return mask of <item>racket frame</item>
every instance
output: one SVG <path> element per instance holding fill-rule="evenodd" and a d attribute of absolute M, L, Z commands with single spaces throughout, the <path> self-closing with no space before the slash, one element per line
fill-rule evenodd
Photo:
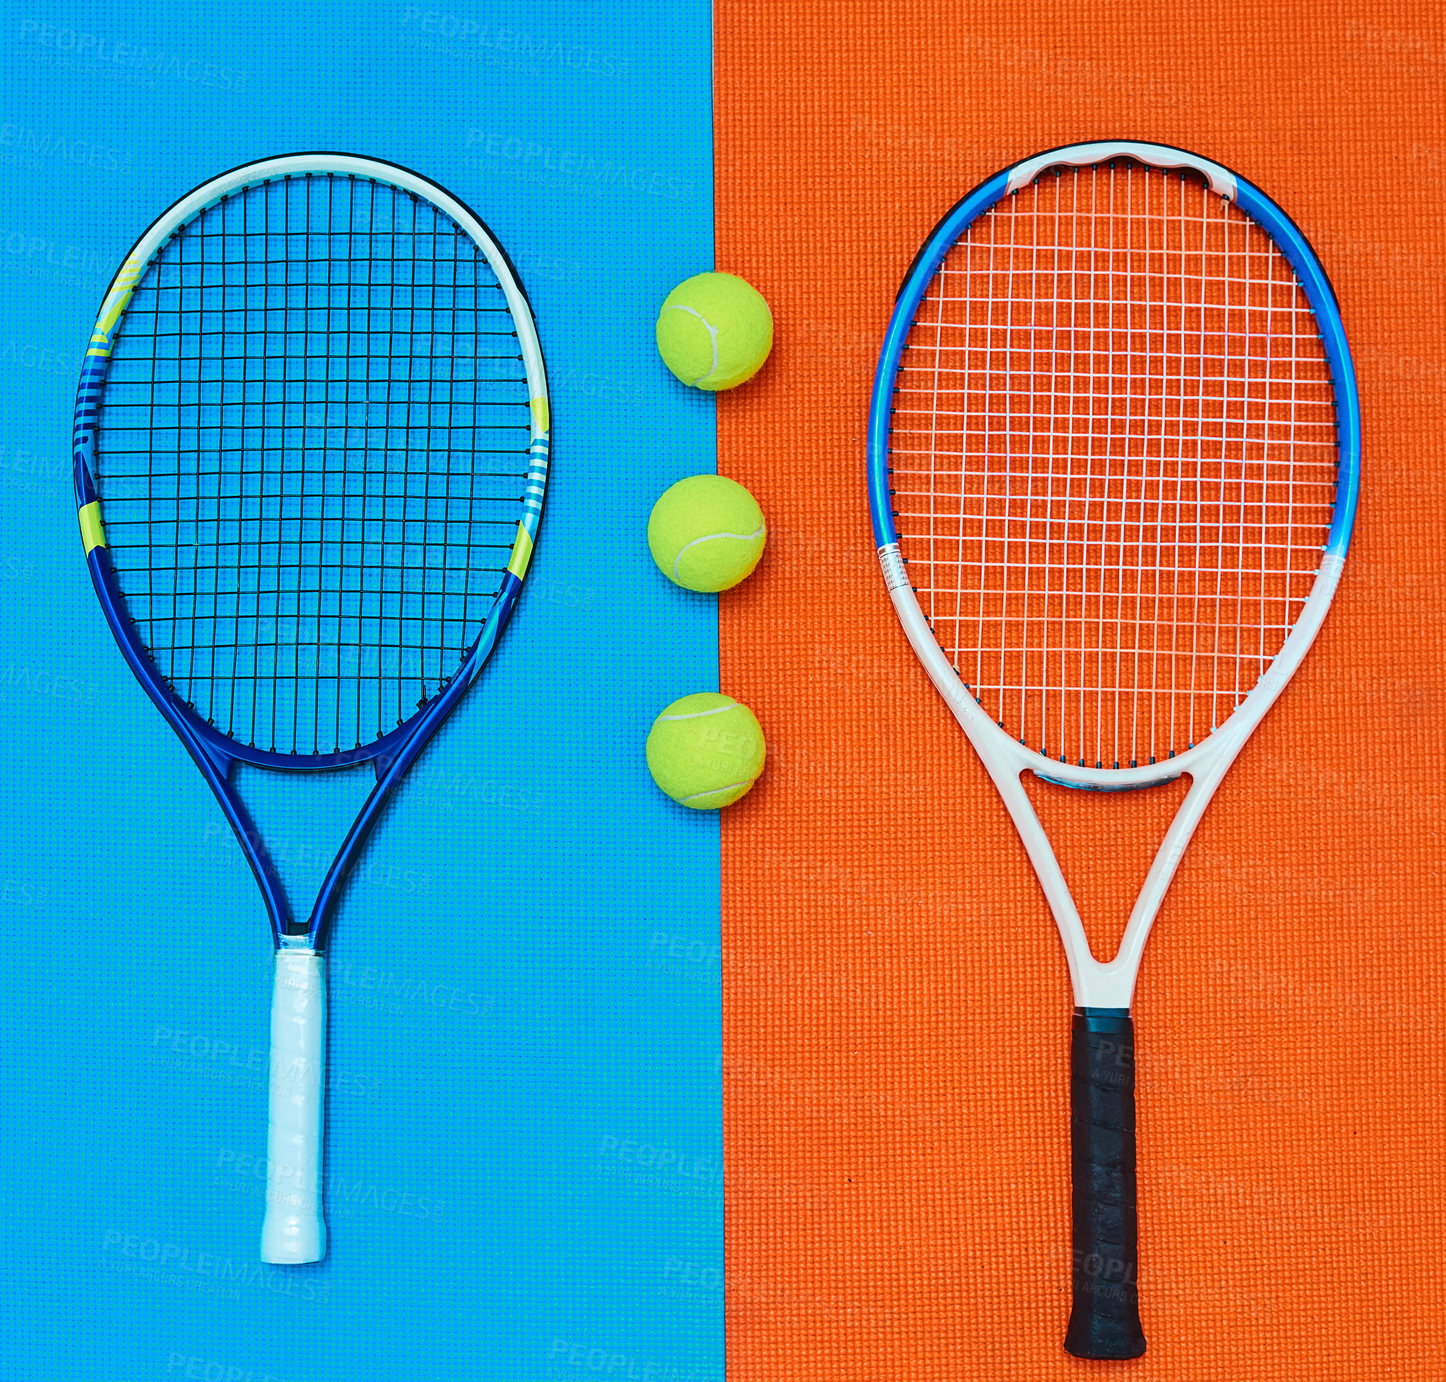
<path fill-rule="evenodd" d="M 1359 489 L 1360 413 L 1353 368 L 1334 292 L 1304 236 L 1268 197 L 1221 166 L 1169 146 L 1128 142 L 1099 142 L 1065 147 L 1033 157 L 981 184 L 950 211 L 925 242 L 904 281 L 888 328 L 875 381 L 868 427 L 869 498 L 878 556 L 892 602 L 914 650 L 972 744 L 1011 814 L 1061 935 L 1075 999 L 1071 1044 L 1072 1307 L 1064 1345 L 1082 1359 L 1130 1359 L 1146 1352 L 1139 1312 L 1133 1021 L 1130 1006 L 1146 939 L 1189 841 L 1226 772 L 1299 665 L 1319 630 L 1341 576 Z M 1119 159 L 1197 175 L 1267 232 L 1293 268 L 1316 318 L 1334 387 L 1337 435 L 1336 504 L 1312 588 L 1275 658 L 1226 719 L 1196 743 L 1162 760 L 1119 769 L 1093 768 L 1050 758 L 1025 746 L 989 717 L 936 640 L 908 577 L 893 511 L 889 457 L 894 388 L 914 317 L 942 261 L 971 222 L 1054 167 L 1089 167 Z M 1023 785 L 1025 771 L 1062 786 L 1101 791 L 1130 790 L 1190 775 L 1191 784 L 1159 848 L 1112 960 L 1096 960 L 1062 870 Z"/>
<path fill-rule="evenodd" d="M 885 337 L 873 391 L 868 428 L 869 499 L 878 557 L 892 602 L 912 647 L 976 750 L 1014 820 L 1062 937 L 1077 1007 L 1089 1009 L 1128 1010 L 1148 934 L 1194 830 L 1229 767 L 1300 664 L 1320 628 L 1338 584 L 1351 531 L 1359 488 L 1360 410 L 1353 367 L 1334 291 L 1307 240 L 1286 214 L 1260 190 L 1219 165 L 1171 146 L 1124 141 L 1102 141 L 1064 147 L 1037 155 L 981 183 L 948 212 L 922 246 L 901 286 Z M 1094 768 L 1052 759 L 1018 742 L 988 716 L 936 640 L 910 582 L 900 545 L 891 496 L 889 446 L 895 380 L 915 314 L 941 262 L 972 222 L 1055 166 L 1088 166 L 1128 158 L 1150 167 L 1194 172 L 1266 231 L 1294 269 L 1318 323 L 1336 394 L 1338 458 L 1336 503 L 1318 575 L 1294 625 L 1267 671 L 1224 722 L 1192 746 L 1158 762 L 1117 769 Z M 1187 773 L 1193 780 L 1149 871 L 1113 959 L 1103 963 L 1092 955 L 1076 904 L 1022 782 L 1025 771 L 1059 785 L 1109 792 L 1163 784 Z"/>
<path fill-rule="evenodd" d="M 467 206 L 438 185 L 399 165 L 340 152 L 295 153 L 242 165 L 216 177 L 179 199 L 144 232 L 109 285 L 89 346 L 78 389 L 74 426 L 74 483 L 88 568 L 107 622 L 131 670 L 181 740 L 214 793 L 245 854 L 265 902 L 278 948 L 320 949 L 350 870 L 379 812 L 403 776 L 484 665 L 513 610 L 525 575 L 541 516 L 550 447 L 550 413 L 545 367 L 530 304 L 511 261 L 483 222 Z M 530 464 L 517 532 L 498 598 L 456 674 L 406 720 L 373 743 L 333 754 L 295 755 L 273 752 L 233 740 L 204 719 L 164 680 L 126 611 L 104 536 L 104 513 L 95 482 L 96 430 L 113 340 L 137 282 L 156 253 L 184 223 L 245 186 L 307 174 L 331 174 L 371 179 L 423 198 L 451 218 L 482 251 L 502 288 L 518 332 L 531 407 Z M 280 771 L 325 771 L 371 763 L 376 781 L 319 889 L 308 920 L 293 916 L 271 858 L 232 781 L 237 762 Z"/>
<path fill-rule="evenodd" d="M 261 1234 L 261 1260 L 292 1265 L 318 1261 L 327 1253 L 321 1175 L 325 1090 L 325 977 L 320 950 L 349 873 L 373 824 L 399 782 L 485 664 L 515 607 L 539 527 L 548 469 L 551 419 L 545 367 L 529 301 L 509 258 L 476 213 L 436 184 L 399 165 L 340 152 L 290 154 L 236 167 L 187 194 L 153 222 L 137 242 L 108 288 L 81 373 L 74 419 L 74 486 L 87 565 L 107 622 L 131 671 L 183 743 L 217 799 L 250 865 L 266 906 L 277 950 L 273 977 L 266 1208 Z M 527 474 L 519 495 L 517 531 L 494 603 L 455 674 L 396 727 L 369 744 L 341 752 L 312 755 L 276 753 L 233 740 L 201 717 L 163 678 L 127 612 L 105 537 L 103 508 L 95 481 L 96 434 L 112 345 L 132 293 L 153 257 L 180 227 L 243 186 L 318 173 L 369 179 L 417 196 L 447 215 L 484 254 L 504 294 L 518 336 L 531 419 Z M 293 915 L 272 859 L 233 782 L 237 762 L 282 771 L 327 771 L 370 763 L 376 778 L 320 886 L 307 921 Z"/>

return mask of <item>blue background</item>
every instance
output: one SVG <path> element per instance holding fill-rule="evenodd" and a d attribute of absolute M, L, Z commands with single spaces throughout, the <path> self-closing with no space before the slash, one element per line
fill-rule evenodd
<path fill-rule="evenodd" d="M 8 281 L 0 340 L 0 709 L 5 716 L 0 894 L 5 919 L 7 1132 L 0 1149 L 12 1225 L 0 1379 L 128 1379 L 592 1378 L 695 1382 L 723 1377 L 718 822 L 669 804 L 647 778 L 641 746 L 654 714 L 676 696 L 718 685 L 715 605 L 670 586 L 648 561 L 643 531 L 653 498 L 677 477 L 714 467 L 713 401 L 678 387 L 655 358 L 651 321 L 671 284 L 713 263 L 708 5 L 574 4 L 206 6 L 169 14 L 107 6 L 8 7 L 0 49 L 0 242 Z M 77 372 L 107 280 L 146 224 L 189 188 L 236 164 L 309 147 L 352 151 L 410 165 L 470 203 L 512 254 L 534 303 L 552 384 L 555 460 L 537 558 L 498 654 L 387 809 L 345 898 L 330 945 L 329 1258 L 311 1269 L 259 1263 L 271 946 L 255 886 L 206 786 L 125 668 L 93 599 L 76 527 L 68 445 Z M 296 891 L 318 879 L 361 796 L 362 778 L 271 779 L 253 770 L 244 785 Z"/>

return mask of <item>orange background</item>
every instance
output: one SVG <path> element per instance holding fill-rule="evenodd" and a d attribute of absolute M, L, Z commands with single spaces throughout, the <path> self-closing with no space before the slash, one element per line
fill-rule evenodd
<path fill-rule="evenodd" d="M 766 778 L 724 821 L 725 1087 L 731 1380 L 1049 1378 L 1109 1372 L 1142 1378 L 1439 1378 L 1446 1367 L 1446 1013 L 1438 827 L 1443 749 L 1441 534 L 1446 531 L 1444 292 L 1446 285 L 1446 34 L 1437 7 L 1418 4 L 1036 4 L 719 0 L 716 17 L 717 266 L 749 277 L 774 306 L 778 345 L 760 379 L 719 401 L 719 469 L 752 487 L 770 520 L 770 550 L 757 576 L 721 602 L 722 688 L 755 707 L 771 740 Z M 869 385 L 893 295 L 919 243 L 945 209 L 987 175 L 1039 149 L 1107 136 L 1178 144 L 1230 166 L 1274 197 L 1314 243 L 1338 291 L 1361 382 L 1365 445 L 1362 501 L 1343 585 L 1316 647 L 1227 779 L 1182 865 L 1147 950 L 1137 994 L 1142 1311 L 1150 1352 L 1134 1364 L 1085 1364 L 1062 1352 L 1069 1286 L 1067 1102 L 1070 993 L 1062 949 L 1005 810 L 897 627 L 874 557 L 863 482 Z M 1168 788 L 1110 799 L 1040 787 L 1034 793 L 1094 935 L 1118 931 L 1179 792 Z"/>

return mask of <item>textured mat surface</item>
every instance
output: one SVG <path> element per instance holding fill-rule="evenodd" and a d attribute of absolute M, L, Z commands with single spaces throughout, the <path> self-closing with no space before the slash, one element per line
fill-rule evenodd
<path fill-rule="evenodd" d="M 756 707 L 771 739 L 769 774 L 724 820 L 725 1034 L 730 1375 L 735 1379 L 1057 1377 L 1101 1370 L 1062 1353 L 1069 1294 L 1067 1060 L 1070 999 L 1062 949 L 1005 811 L 897 628 L 873 555 L 862 476 L 869 383 L 893 296 L 917 245 L 945 208 L 991 172 L 1038 149 L 1106 136 L 1176 143 L 1231 166 L 1273 195 L 1317 246 L 1341 300 L 1363 390 L 1364 494 L 1344 584 L 1320 641 L 1227 780 L 1181 868 L 1146 954 L 1137 997 L 1142 1302 L 1150 1353 L 1129 1369 L 1140 1378 L 1436 1378 L 1446 1343 L 1438 1286 L 1446 1146 L 1446 972 L 1439 924 L 1443 619 L 1434 552 L 1446 513 L 1443 329 L 1446 51 L 1435 10 L 1425 4 L 1065 6 L 767 4 L 729 0 L 717 10 L 717 262 L 760 286 L 779 322 L 774 360 L 753 386 L 719 402 L 719 468 L 754 488 L 769 518 L 771 548 L 758 574 L 721 606 L 723 687 Z M 1173 806 L 1170 790 L 1105 800 L 1044 788 L 1034 793 L 1088 919 L 1117 932 Z"/>
<path fill-rule="evenodd" d="M 712 261 L 710 50 L 707 7 L 505 3 L 473 8 L 322 4 L 299 9 L 218 2 L 201 13 L 67 3 L 42 13 L 9 4 L 0 42 L 2 236 L 10 276 L 0 332 L 0 713 L 5 717 L 0 885 L 5 941 L 5 1136 L 0 1177 L 17 1212 L 0 1346 L 0 1378 L 243 1382 L 645 1376 L 715 1382 L 723 1376 L 717 822 L 674 807 L 649 781 L 641 747 L 653 715 L 680 694 L 717 685 L 713 602 L 676 590 L 652 567 L 642 533 L 656 493 L 715 460 L 712 405 L 672 382 L 652 346 L 655 308 L 676 279 Z M 248 160 L 308 147 L 353 151 L 410 165 L 474 206 L 512 255 L 536 309 L 553 395 L 555 460 L 535 563 L 498 655 L 400 790 L 353 877 L 330 945 L 329 1258 L 314 1268 L 267 1267 L 257 1260 L 266 1132 L 268 926 L 246 866 L 201 778 L 127 671 L 93 599 L 78 537 L 68 454 L 76 376 L 108 278 L 149 220 L 198 182 Z M 263 818 L 288 880 L 329 861 L 357 804 L 357 783 L 338 780 L 330 803 L 288 778 Z"/>

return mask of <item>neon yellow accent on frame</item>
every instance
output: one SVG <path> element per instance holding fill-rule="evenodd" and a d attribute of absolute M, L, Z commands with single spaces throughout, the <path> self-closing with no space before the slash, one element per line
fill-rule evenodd
<path fill-rule="evenodd" d="M 107 546 L 97 500 L 80 507 L 78 514 L 81 532 L 87 556 L 94 548 Z"/>
<path fill-rule="evenodd" d="M 537 431 L 546 434 L 550 429 L 550 410 L 547 398 L 543 396 L 531 398 L 530 403 L 533 414 Z"/>
<path fill-rule="evenodd" d="M 519 581 L 523 579 L 529 563 L 533 548 L 533 541 L 523 525 L 519 523 L 518 532 L 511 559 L 507 568 Z"/>
<path fill-rule="evenodd" d="M 112 338 L 116 324 L 128 303 L 144 266 L 136 258 L 130 258 L 124 264 L 104 302 L 92 336 L 88 355 L 109 355 Z"/>

